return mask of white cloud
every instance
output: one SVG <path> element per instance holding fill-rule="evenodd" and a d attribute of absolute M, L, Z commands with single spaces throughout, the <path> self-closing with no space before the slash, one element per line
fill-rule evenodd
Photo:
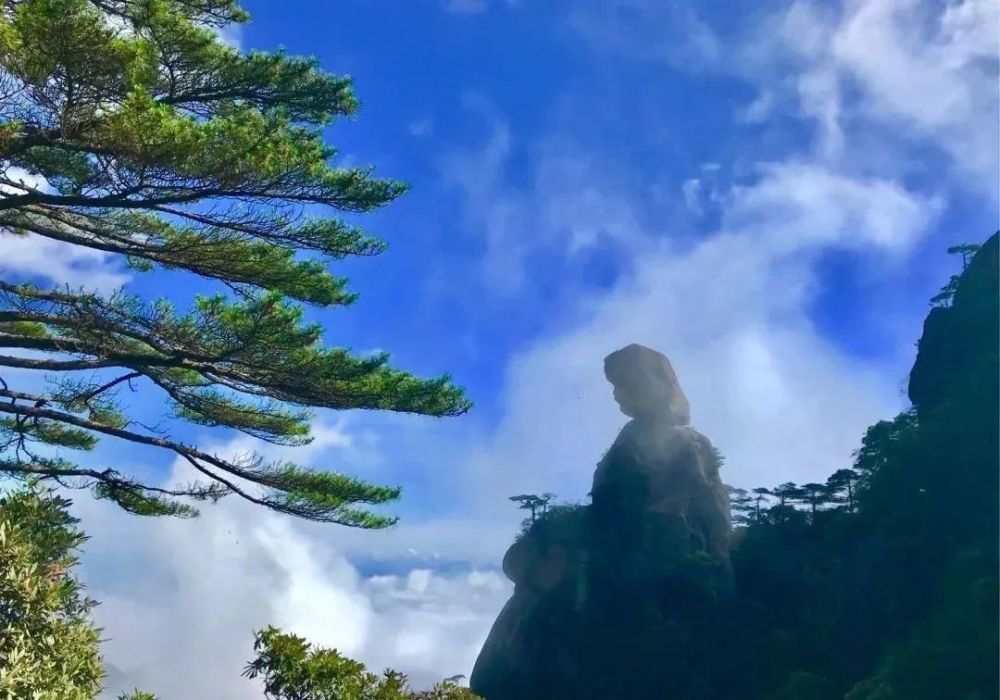
<path fill-rule="evenodd" d="M 1000 46 L 996 31 L 1000 21 L 1000 5 L 990 0 L 964 0 L 955 2 L 848 0 L 840 7 L 800 0 L 765 20 L 745 38 L 741 52 L 749 58 L 743 77 L 759 85 L 762 99 L 789 88 L 803 115 L 818 123 L 821 150 L 831 158 L 844 151 L 856 157 L 862 155 L 845 140 L 845 134 L 877 129 L 931 145 L 948 155 L 958 173 L 972 179 L 961 186 L 996 196 L 1000 123 Z"/>
<path fill-rule="evenodd" d="M 710 211 L 715 212 L 723 202 L 727 192 L 727 182 L 723 179 L 732 176 L 728 171 L 724 172 L 721 164 L 714 162 L 703 162 L 699 167 L 696 175 L 683 181 L 680 186 L 680 195 L 685 207 L 696 219 L 702 217 Z M 671 199 L 677 199 L 675 194 Z"/>
<path fill-rule="evenodd" d="M 0 164 L 3 169 L 2 176 L 7 182 L 0 184 L 0 194 L 22 195 L 34 190 L 38 190 L 42 192 L 50 193 L 54 191 L 44 177 L 20 167 Z"/>
<path fill-rule="evenodd" d="M 739 24 L 737 30 L 721 33 L 698 14 L 693 3 L 666 4 L 649 0 L 620 0 L 576 7 L 572 17 L 578 30 L 596 46 L 641 60 L 661 61 L 676 69 L 709 75 L 730 75 L 757 87 L 758 95 L 736 114 L 745 123 L 760 123 L 778 114 L 796 114 L 817 125 L 817 154 L 831 161 L 864 160 L 871 141 L 880 135 L 930 145 L 948 156 L 957 174 L 966 178 L 957 185 L 996 198 L 1000 175 L 997 153 L 1000 148 L 1000 5 L 993 0 L 845 0 L 839 3 L 792 0 Z M 863 141 L 858 136 L 873 132 L 877 136 Z"/>
<path fill-rule="evenodd" d="M 751 124 L 760 124 L 765 122 L 771 114 L 775 108 L 775 95 L 771 92 L 767 90 L 761 90 L 752 102 L 736 110 L 736 121 Z"/>
<path fill-rule="evenodd" d="M 506 120 L 480 107 L 490 119 L 491 135 L 481 148 L 465 153 L 451 155 L 444 163 L 444 179 L 463 194 L 468 228 L 481 237 L 484 248 L 482 260 L 487 285 L 494 293 L 511 296 L 524 292 L 529 268 L 539 256 L 550 255 L 571 260 L 596 251 L 608 251 L 633 245 L 643 234 L 625 190 L 613 185 L 607 175 L 617 165 L 612 162 L 597 162 L 572 141 L 556 138 L 546 140 L 531 154 L 537 166 L 527 186 L 513 186 L 506 181 L 507 168 L 514 146 Z"/>
<path fill-rule="evenodd" d="M 899 183 L 888 179 L 851 177 L 814 163 L 788 161 L 758 165 L 761 177 L 750 186 L 737 186 L 730 195 L 724 224 L 753 234 L 777 249 L 799 248 L 807 244 L 828 244 L 857 248 L 872 246 L 896 252 L 905 252 L 934 221 L 943 206 L 942 200 L 936 196 L 922 196 L 909 192 Z"/>
<path fill-rule="evenodd" d="M 945 4 L 941 13 L 928 17 L 927 6 L 913 0 L 891 3 L 867 1 L 850 3 L 841 23 L 832 34 L 830 48 L 836 63 L 856 77 L 875 111 L 900 116 L 920 127 L 932 129 L 947 126 L 968 117 L 976 105 L 989 106 L 993 90 L 977 95 L 975 88 L 980 80 L 994 78 L 980 60 L 995 61 L 997 52 L 996 28 L 1000 18 L 1000 5 L 978 0 Z"/>
<path fill-rule="evenodd" d="M 700 178 L 690 178 L 682 183 L 681 192 L 686 205 L 694 214 L 699 215 L 703 213 L 701 202 L 703 184 Z"/>
<path fill-rule="evenodd" d="M 121 270 L 120 262 L 111 254 L 34 235 L 17 233 L 0 228 L 0 272 L 49 280 L 57 284 L 66 284 L 104 292 L 108 292 L 123 286 L 129 277 Z M 29 188 L 50 191 L 49 184 L 42 177 L 15 166 L 8 166 L 3 169 L 3 177 L 15 183 L 21 183 Z M 0 193 L 13 194 L 26 191 L 14 185 L 1 184 Z"/>
<path fill-rule="evenodd" d="M 991 188 L 997 178 L 999 91 L 998 80 L 998 27 L 1000 23 L 1000 5 L 992 0 L 972 0 L 934 4 L 905 0 L 890 3 L 874 0 L 848 2 L 842 20 L 830 37 L 830 57 L 824 61 L 853 79 L 864 95 L 862 109 L 872 118 L 913 130 L 914 134 L 930 138 L 950 154 L 959 169 L 984 180 L 979 186 Z"/>
<path fill-rule="evenodd" d="M 798 0 L 762 20 L 752 31 L 736 40 L 735 52 L 743 57 L 735 71 L 761 89 L 758 100 L 773 101 L 774 94 L 784 92 L 819 129 L 819 149 L 830 158 L 846 153 L 858 157 L 845 135 L 877 129 L 932 145 L 948 155 L 959 174 L 976 179 L 963 186 L 995 195 L 998 172 L 997 160 L 1000 100 L 997 27 L 1000 23 L 1000 5 L 990 0 L 962 0 L 957 2 L 848 0 L 839 5 Z M 733 70 L 724 64 L 717 65 L 720 70 Z"/>
<path fill-rule="evenodd" d="M 52 240 L 35 235 L 19 235 L 0 229 L 0 272 L 46 279 L 57 284 L 67 284 L 103 292 L 109 292 L 122 286 L 128 281 L 128 275 L 124 273 L 114 257 L 104 252 Z"/>
<path fill-rule="evenodd" d="M 395 574 L 365 575 L 345 555 L 337 538 L 349 534 L 376 551 L 380 533 L 367 533 L 329 526 L 313 528 L 231 498 L 205 510 L 200 518 L 189 521 L 134 518 L 106 504 L 80 499 L 77 509 L 92 537 L 83 560 L 90 593 L 101 602 L 95 614 L 107 640 L 103 648 L 111 671 L 106 695 L 139 686 L 163 697 L 207 697 L 230 700 L 259 698 L 259 688 L 239 676 L 251 653 L 252 632 L 271 623 L 367 663 L 375 671 L 391 666 L 409 673 L 415 685 L 424 686 L 456 673 L 468 673 L 496 613 L 509 594 L 509 583 L 495 570 L 464 569 L 448 572 L 410 566 Z M 340 430 L 329 430 L 323 446 L 335 452 L 349 447 Z M 219 453 L 243 452 L 247 446 L 240 440 L 216 447 Z M 187 480 L 187 466 L 176 464 L 173 480 Z"/>
<path fill-rule="evenodd" d="M 216 31 L 221 42 L 236 49 L 241 50 L 242 48 L 244 30 L 243 25 L 237 24 L 229 24 Z"/>
<path fill-rule="evenodd" d="M 819 131 L 819 141 L 818 146 L 820 153 L 829 158 L 835 157 L 841 153 L 844 146 L 845 135 L 841 125 L 843 110 L 841 95 L 840 78 L 835 71 L 823 68 L 801 74 L 797 80 L 797 92 L 802 112 L 817 123 Z M 755 100 L 748 109 L 752 111 Z"/>

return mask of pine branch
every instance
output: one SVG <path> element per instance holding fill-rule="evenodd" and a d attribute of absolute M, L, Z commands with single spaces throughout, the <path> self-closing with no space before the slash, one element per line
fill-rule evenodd
<path fill-rule="evenodd" d="M 215 29 L 248 18 L 234 0 L 96 0 L 59 4 L 11 0 L 0 7 L 3 34 L 0 79 L 0 237 L 31 235 L 124 258 L 135 270 L 172 269 L 217 282 L 229 294 L 199 297 L 188 312 L 119 292 L 107 298 L 67 287 L 45 290 L 0 279 L 0 349 L 0 367 L 56 373 L 55 387 L 43 395 L 29 395 L 1 379 L 0 472 L 20 473 L 43 466 L 52 478 L 93 480 L 95 493 L 135 513 L 189 515 L 185 506 L 164 500 L 177 496 L 108 472 L 92 472 L 31 453 L 35 446 L 91 450 L 99 436 L 165 449 L 190 461 L 221 491 L 185 491 L 192 499 L 236 492 L 265 507 L 310 518 L 364 527 L 384 527 L 393 521 L 354 506 L 392 501 L 399 489 L 369 485 L 345 476 L 268 463 L 256 457 L 226 461 L 146 427 L 117 405 L 116 390 L 126 383 L 163 393 L 170 418 L 210 427 L 231 428 L 275 444 L 296 445 L 309 441 L 309 408 L 390 410 L 436 416 L 461 415 L 470 404 L 447 376 L 426 380 L 389 367 L 387 356 L 353 357 L 347 349 L 323 346 L 319 326 L 303 322 L 303 310 L 288 299 L 321 306 L 351 303 L 355 297 L 328 264 L 349 255 L 376 255 L 386 245 L 339 217 L 373 211 L 397 199 L 406 189 L 401 182 L 375 177 L 371 168 L 337 168 L 336 151 L 322 140 L 325 125 L 358 109 L 349 78 L 324 73 L 315 59 L 237 50 L 220 42 Z M 117 370 L 80 380 L 79 371 Z M 243 488 L 241 479 L 264 491 Z"/>
<path fill-rule="evenodd" d="M 166 449 L 185 459 L 200 472 L 226 488 L 225 493 L 234 493 L 251 502 L 281 512 L 313 520 L 362 527 L 383 527 L 392 524 L 395 520 L 350 507 L 352 503 L 382 504 L 396 499 L 399 489 L 373 487 L 329 473 L 312 473 L 313 488 L 304 492 L 301 488 L 302 478 L 307 473 L 288 466 L 277 470 L 253 458 L 246 467 L 172 440 L 145 435 L 129 430 L 100 424 L 63 411 L 45 408 L 45 397 L 0 390 L 0 397 L 36 401 L 34 406 L 0 403 L 0 413 L 23 417 L 48 419 L 138 444 Z M 49 476 L 88 476 L 115 485 L 121 484 L 112 480 L 113 473 L 105 474 L 90 470 L 68 469 L 47 469 L 43 467 L 34 473 Z M 238 486 L 235 482 L 207 466 L 274 491 L 275 495 L 259 497 Z M 354 486 L 353 492 L 325 493 L 323 486 Z M 168 493 L 154 487 L 133 484 L 134 488 L 161 493 Z M 191 496 L 193 492 L 187 491 L 177 495 Z M 14 471 L 26 471 L 23 466 Z"/>

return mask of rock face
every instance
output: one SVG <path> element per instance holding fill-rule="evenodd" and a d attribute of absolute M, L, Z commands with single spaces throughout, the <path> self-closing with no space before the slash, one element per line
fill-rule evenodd
<path fill-rule="evenodd" d="M 1000 231 L 987 240 L 970 262 L 957 287 L 951 305 L 931 309 L 925 321 L 916 360 L 909 379 L 908 394 L 919 414 L 932 410 L 944 401 L 953 390 L 954 378 L 966 376 L 995 376 L 997 349 L 1000 345 L 1000 329 L 997 324 L 1000 308 L 995 292 L 1000 274 Z"/>
<path fill-rule="evenodd" d="M 661 353 L 639 345 L 628 345 L 605 358 L 605 375 L 614 387 L 614 397 L 630 420 L 595 468 L 590 505 L 556 509 L 539 519 L 506 553 L 503 572 L 516 584 L 514 594 L 499 616 L 479 656 L 471 680 L 473 690 L 488 700 L 548 698 L 647 698 L 654 688 L 663 689 L 663 672 L 675 663 L 686 669 L 685 676 L 712 656 L 682 634 L 691 625 L 710 625 L 729 589 L 729 501 L 719 475 L 719 459 L 709 440 L 689 426 L 689 405 L 669 361 Z M 697 688 L 675 687 L 668 697 L 701 697 Z"/>

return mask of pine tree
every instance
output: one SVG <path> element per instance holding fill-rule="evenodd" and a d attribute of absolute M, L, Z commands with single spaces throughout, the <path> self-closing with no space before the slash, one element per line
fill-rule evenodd
<path fill-rule="evenodd" d="M 855 470 L 844 468 L 836 471 L 827 478 L 826 485 L 832 502 L 846 504 L 848 512 L 853 512 L 855 508 L 855 497 L 856 485 L 860 475 Z"/>
<path fill-rule="evenodd" d="M 428 691 L 414 691 L 409 688 L 407 676 L 397 671 L 387 669 L 380 676 L 367 671 L 363 664 L 345 657 L 335 650 L 315 647 L 296 635 L 284 633 L 272 626 L 255 634 L 254 650 L 255 658 L 245 667 L 244 676 L 251 679 L 261 678 L 265 696 L 270 700 L 474 700 L 478 697 L 467 689 L 456 684 L 457 676 L 441 682 Z"/>
<path fill-rule="evenodd" d="M 757 509 L 755 496 L 750 495 L 745 489 L 727 486 L 730 504 L 731 517 L 734 524 L 745 526 L 755 521 Z"/>
<path fill-rule="evenodd" d="M 966 243 L 953 246 L 948 248 L 946 252 L 953 255 L 959 255 L 962 259 L 962 271 L 963 275 L 967 271 L 969 263 L 981 247 L 979 244 L 970 244 Z"/>
<path fill-rule="evenodd" d="M 324 307 L 350 304 L 356 296 L 327 269 L 329 260 L 378 254 L 385 246 L 344 218 L 381 208 L 405 191 L 403 183 L 374 177 L 370 168 L 335 168 L 321 129 L 333 119 L 352 115 L 358 106 L 348 79 L 327 74 L 314 60 L 273 53 L 242 53 L 219 40 L 219 30 L 249 18 L 233 0 L 11 0 L 0 7 L 0 242 L 13 236 L 40 237 L 119 256 L 136 271 L 179 270 L 220 284 L 227 292 L 201 296 L 186 310 L 121 291 L 105 296 L 64 285 L 52 289 L 0 278 L 0 347 L 14 350 L 0 358 L 0 450 L 0 471 L 84 487 L 138 515 L 194 515 L 188 499 L 213 500 L 232 493 L 269 508 L 314 520 L 364 527 L 388 526 L 393 520 L 365 509 L 397 498 L 399 488 L 370 485 L 349 476 L 246 456 L 228 460 L 145 427 L 131 418 L 115 395 L 124 388 L 150 390 L 167 404 L 169 417 L 211 427 L 229 428 L 281 445 L 298 445 L 309 441 L 309 408 L 376 409 L 440 416 L 461 414 L 470 405 L 448 377 L 424 380 L 390 367 L 386 354 L 360 357 L 322 344 L 319 325 L 304 322 L 301 303 Z M 114 466 L 92 469 L 65 458 L 65 450 L 91 450 L 102 436 L 169 451 L 192 466 L 203 480 L 167 489 L 143 482 Z M 50 372 L 49 389 L 42 391 L 13 386 L 16 379 Z"/>
<path fill-rule="evenodd" d="M 778 506 L 784 508 L 789 500 L 793 500 L 799 493 L 799 487 L 793 482 L 784 482 L 771 490 L 771 494 L 778 499 Z"/>
<path fill-rule="evenodd" d="M 530 523 L 534 523 L 537 519 L 539 512 L 544 513 L 546 508 L 555 495 L 550 493 L 545 493 L 540 496 L 535 494 L 523 494 L 509 497 L 509 500 L 519 504 L 519 509 L 530 511 Z"/>
<path fill-rule="evenodd" d="M 815 523 L 816 515 L 818 511 L 823 509 L 830 502 L 831 494 L 830 490 L 827 485 L 813 482 L 805 484 L 800 487 L 796 496 L 796 500 L 808 506 L 810 514 L 810 522 Z"/>
<path fill-rule="evenodd" d="M 796 513 L 796 509 L 792 503 L 799 497 L 800 493 L 799 487 L 794 482 L 785 482 L 770 490 L 770 495 L 777 499 L 778 503 L 773 505 L 770 509 L 770 513 L 773 519 L 777 522 L 786 522 L 790 517 Z"/>
<path fill-rule="evenodd" d="M 951 304 L 959 283 L 961 279 L 961 275 L 952 275 L 949 279 L 948 283 L 940 290 L 938 294 L 931 298 L 930 304 L 935 307 L 946 307 Z M 947 248 L 947 253 L 960 256 L 962 260 L 962 273 L 966 272 L 970 260 L 981 247 L 977 244 L 961 244 Z"/>
<path fill-rule="evenodd" d="M 770 489 L 763 487 L 752 488 L 754 503 L 754 522 L 761 522 L 762 506 L 773 495 Z"/>
<path fill-rule="evenodd" d="M 100 692 L 103 669 L 98 649 L 99 633 L 90 616 L 93 603 L 84 596 L 81 585 L 72 574 L 78 548 L 86 538 L 76 527 L 77 521 L 68 514 L 69 502 L 44 491 L 26 488 L 0 498 L 0 698 L 63 698 L 77 700 L 91 700 Z"/>

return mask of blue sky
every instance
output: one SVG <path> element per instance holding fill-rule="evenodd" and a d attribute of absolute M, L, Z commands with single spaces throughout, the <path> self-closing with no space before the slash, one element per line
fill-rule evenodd
<path fill-rule="evenodd" d="M 114 682 L 134 682 L 169 697 L 256 698 L 253 686 L 238 678 L 252 629 L 273 621 L 380 666 L 393 664 L 423 682 L 470 670 L 478 645 L 510 590 L 496 566 L 518 523 L 505 496 L 530 489 L 583 498 L 595 464 L 622 424 L 600 370 L 602 356 L 628 342 L 643 342 L 670 356 L 692 404 L 693 422 L 726 454 L 725 480 L 745 487 L 821 477 L 848 462 L 866 425 L 896 412 L 928 301 L 957 266 L 943 251 L 953 243 L 984 240 L 998 225 L 997 4 L 991 0 L 884 0 L 728 2 L 457 0 L 318 2 L 252 0 L 253 23 L 226 36 L 243 47 L 316 55 L 329 71 L 353 75 L 362 107 L 357 119 L 331 125 L 328 135 L 346 164 L 374 163 L 379 173 L 409 181 L 412 192 L 363 223 L 391 244 L 385 256 L 337 264 L 361 296 L 354 308 L 316 312 L 332 344 L 391 351 L 396 365 L 429 376 L 449 371 L 477 403 L 470 415 L 447 421 L 371 414 L 319 415 L 315 443 L 294 456 L 301 461 L 403 485 L 402 525 L 387 533 L 363 533 L 302 525 L 227 502 L 189 523 L 131 521 L 99 503 L 77 502 L 92 536 L 84 566 L 107 632 Z M 126 276 L 117 260 L 18 242 L 0 265 L 78 281 L 182 299 L 207 286 L 177 275 Z M 184 475 L 163 457 L 107 445 L 101 457 L 122 460 L 166 479 Z M 219 451 L 258 449 L 246 437 L 176 430 Z M 157 397 L 143 394 L 138 410 L 156 412 Z"/>

